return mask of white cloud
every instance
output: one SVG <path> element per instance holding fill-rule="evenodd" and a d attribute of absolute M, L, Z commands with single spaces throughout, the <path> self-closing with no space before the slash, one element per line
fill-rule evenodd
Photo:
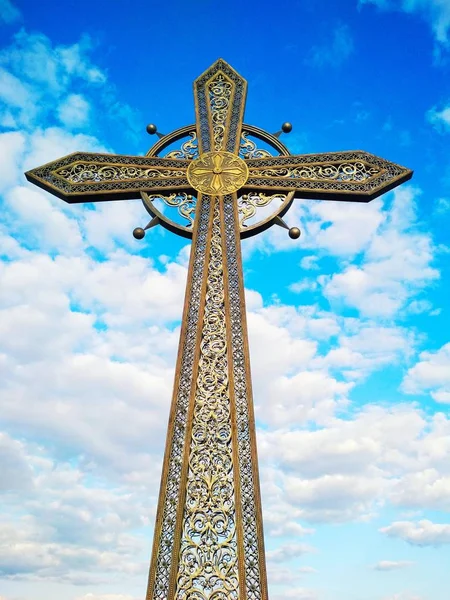
<path fill-rule="evenodd" d="M 345 267 L 344 271 L 328 278 L 323 291 L 330 301 L 342 300 L 347 305 L 355 307 L 364 315 L 383 318 L 390 318 L 396 315 L 410 299 L 420 292 L 425 286 L 439 277 L 439 272 L 431 266 L 434 256 L 434 250 L 430 236 L 415 229 L 415 198 L 418 192 L 413 188 L 406 186 L 394 191 L 392 208 L 386 212 L 385 220 L 371 240 L 360 267 L 354 264 Z"/>
<path fill-rule="evenodd" d="M 20 125 L 28 125 L 35 117 L 39 108 L 35 103 L 36 97 L 31 87 L 23 82 L 13 74 L 0 67 L 0 121 L 3 126 L 9 128 L 16 127 Z"/>
<path fill-rule="evenodd" d="M 341 23 L 336 26 L 332 32 L 330 41 L 321 45 L 317 45 L 312 47 L 308 58 L 306 62 L 312 66 L 317 67 L 337 67 L 343 64 L 353 52 L 354 46 L 353 40 L 350 29 L 347 25 Z"/>
<path fill-rule="evenodd" d="M 414 564 L 413 562 L 409 561 L 400 561 L 382 560 L 375 564 L 373 568 L 378 571 L 390 571 L 402 569 L 410 566 Z"/>
<path fill-rule="evenodd" d="M 445 106 L 442 110 L 438 110 L 435 106 L 427 112 L 427 119 L 434 127 L 437 131 L 442 133 L 450 131 L 450 106 Z"/>
<path fill-rule="evenodd" d="M 301 268 L 307 270 L 315 270 L 319 269 L 319 266 L 317 265 L 318 257 L 314 255 L 310 255 L 302 258 L 300 265 Z"/>
<path fill-rule="evenodd" d="M 442 197 L 437 199 L 435 203 L 434 211 L 438 214 L 444 214 L 448 212 L 450 212 L 450 198 L 449 198 Z"/>
<path fill-rule="evenodd" d="M 380 532 L 385 534 L 390 537 L 399 538 L 407 542 L 412 545 L 421 546 L 438 546 L 446 544 L 450 544 L 450 525 L 446 524 L 437 524 L 427 520 L 422 520 L 418 522 L 404 521 L 395 522 L 388 526 L 380 529 Z"/>
<path fill-rule="evenodd" d="M 419 362 L 409 369 L 402 383 L 402 390 L 409 394 L 430 392 L 433 399 L 444 404 L 450 404 L 450 343 L 447 343 L 436 352 L 424 351 L 419 356 Z"/>
<path fill-rule="evenodd" d="M 412 508 L 426 508 L 444 511 L 450 511 L 450 476 L 446 473 L 445 467 L 440 470 L 433 468 L 427 468 L 422 471 L 418 470 L 414 473 L 407 474 L 392 487 L 391 500 L 395 504 Z M 450 449 L 450 443 L 440 439 L 441 445 L 440 451 L 442 451 L 448 456 Z"/>
<path fill-rule="evenodd" d="M 22 157 L 25 150 L 26 136 L 16 130 L 13 132 L 5 132 L 0 134 L 0 190 L 2 191 L 17 182 L 18 172 L 17 165 L 20 165 Z"/>
<path fill-rule="evenodd" d="M 32 474 L 23 445 L 19 441 L 12 439 L 9 435 L 0 432 L 0 463 L 2 467 L 0 482 L 0 489 L 2 492 L 14 490 L 26 490 L 30 488 L 32 480 Z"/>
<path fill-rule="evenodd" d="M 370 405 L 351 419 L 334 418 L 327 421 L 326 426 L 312 431 L 279 429 L 270 431 L 259 431 L 258 438 L 266 502 L 265 518 L 269 521 L 271 533 L 285 530 L 284 521 L 308 520 L 313 521 L 341 522 L 349 520 L 370 519 L 385 503 L 404 508 L 450 510 L 450 479 L 448 475 L 448 461 L 450 457 L 450 421 L 443 415 L 437 415 L 428 421 L 416 409 L 406 406 L 390 409 Z M 275 516 L 276 510 L 285 517 Z"/>
<path fill-rule="evenodd" d="M 267 560 L 272 563 L 283 563 L 287 561 L 293 560 L 307 553 L 313 552 L 315 549 L 305 544 L 292 543 L 286 544 L 273 550 L 268 550 L 266 553 Z"/>
<path fill-rule="evenodd" d="M 416 13 L 425 19 L 431 26 L 436 41 L 446 46 L 449 41 L 450 19 L 450 4 L 445 0 L 359 0 L 360 5 L 367 4 L 376 4 L 380 9 L 389 10 L 403 11 L 407 13 Z"/>
<path fill-rule="evenodd" d="M 83 96 L 79 94 L 69 94 L 59 106 L 57 112 L 60 120 L 67 128 L 78 128 L 88 124 L 90 108 L 89 104 Z"/>
<path fill-rule="evenodd" d="M 294 588 L 285 589 L 281 594 L 277 593 L 271 594 L 271 598 L 275 600 L 283 600 L 287 599 L 302 600 L 319 600 L 318 592 L 310 589 L 296 587 Z"/>
<path fill-rule="evenodd" d="M 74 250 L 82 246 L 82 239 L 77 222 L 63 213 L 58 205 L 60 201 L 37 189 L 23 186 L 17 186 L 4 195 L 8 207 L 15 215 L 20 217 L 22 224 L 30 227 L 29 236 L 38 240 L 42 249 L 57 249 L 62 253 L 68 250 Z"/>

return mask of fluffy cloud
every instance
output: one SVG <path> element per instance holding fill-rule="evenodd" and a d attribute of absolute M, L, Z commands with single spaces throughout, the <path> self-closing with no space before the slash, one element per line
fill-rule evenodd
<path fill-rule="evenodd" d="M 101 480 L 96 478 L 88 464 L 83 464 L 84 472 L 72 463 L 54 462 L 43 448 L 34 444 L 27 445 L 2 436 L 2 459 L 6 458 L 7 489 L 3 491 L 3 505 L 8 511 L 8 518 L 0 523 L 0 571 L 4 578 L 32 581 L 40 580 L 73 583 L 80 585 L 93 584 L 119 577 L 129 577 L 145 572 L 149 545 L 148 541 L 131 533 L 137 527 L 149 524 L 149 514 L 146 500 L 149 490 L 131 495 L 128 489 L 119 486 L 106 488 Z M 17 460 L 26 456 L 26 486 L 16 475 L 9 477 L 8 465 L 20 466 Z M 4 452 L 6 438 L 8 452 Z"/>
<path fill-rule="evenodd" d="M 328 421 L 325 427 L 310 431 L 278 429 L 280 430 L 259 432 L 259 451 L 262 463 L 263 486 L 266 499 L 266 518 L 274 532 L 287 530 L 284 521 L 295 522 L 299 520 L 337 522 L 370 518 L 386 501 L 397 507 L 426 509 L 450 510 L 450 487 L 447 464 L 450 453 L 449 435 L 450 423 L 442 414 L 428 420 L 415 409 L 407 406 L 391 409 L 369 406 L 351 419 L 333 419 Z M 273 518 L 277 506 L 282 517 Z"/>
<path fill-rule="evenodd" d="M 395 522 L 388 526 L 380 529 L 380 532 L 390 537 L 399 538 L 407 542 L 412 545 L 421 546 L 438 546 L 450 543 L 450 525 L 446 524 L 440 524 L 434 523 L 428 520 L 422 520 L 416 523 L 408 521 L 403 521 Z"/>
<path fill-rule="evenodd" d="M 402 387 L 405 392 L 412 394 L 429 392 L 435 401 L 446 404 L 450 404 L 450 343 L 447 343 L 435 352 L 426 351 L 421 353 L 419 362 L 409 369 L 402 383 Z"/>
<path fill-rule="evenodd" d="M 415 199 L 418 191 L 406 186 L 393 192 L 393 206 L 386 212 L 384 221 L 370 241 L 361 266 L 350 265 L 341 273 L 337 273 L 326 280 L 323 291 L 330 301 L 341 301 L 350 306 L 357 308 L 361 314 L 374 317 L 389 318 L 395 316 L 417 294 L 428 284 L 439 277 L 439 272 L 431 266 L 434 256 L 432 243 L 429 235 L 420 232 L 415 229 L 416 217 Z"/>
<path fill-rule="evenodd" d="M 68 128 L 78 128 L 87 124 L 89 120 L 89 114 L 90 108 L 88 103 L 82 95 L 78 94 L 70 94 L 60 105 L 58 109 L 58 115 L 61 122 Z"/>

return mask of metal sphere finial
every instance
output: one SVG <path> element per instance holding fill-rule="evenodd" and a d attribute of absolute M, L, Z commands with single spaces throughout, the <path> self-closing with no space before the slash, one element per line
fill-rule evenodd
<path fill-rule="evenodd" d="M 292 130 L 293 125 L 289 122 L 284 122 L 281 127 L 282 131 L 285 133 L 290 133 Z"/>
<path fill-rule="evenodd" d="M 148 134 L 152 135 L 157 133 L 157 126 L 154 124 L 149 124 L 146 126 L 146 130 Z"/>
<path fill-rule="evenodd" d="M 138 227 L 133 230 L 133 237 L 138 240 L 140 240 L 144 238 L 145 236 L 145 231 L 143 228 L 139 227 Z"/>
<path fill-rule="evenodd" d="M 300 237 L 301 233 L 300 229 L 297 227 L 291 227 L 289 230 L 289 237 L 292 239 L 297 239 Z"/>

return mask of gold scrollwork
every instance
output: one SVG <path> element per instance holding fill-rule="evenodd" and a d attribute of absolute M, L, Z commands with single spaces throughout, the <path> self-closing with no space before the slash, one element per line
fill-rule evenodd
<path fill-rule="evenodd" d="M 214 149 L 218 151 L 222 150 L 227 118 L 228 115 L 233 86 L 220 71 L 208 84 L 208 89 L 211 111 L 213 141 Z"/>
<path fill-rule="evenodd" d="M 245 222 L 254 216 L 257 212 L 258 208 L 267 207 L 273 200 L 277 199 L 284 201 L 286 197 L 286 194 L 274 194 L 269 196 L 263 193 L 249 192 L 251 193 L 245 194 L 238 198 L 238 203 L 239 223 L 241 229 L 247 226 Z"/>
<path fill-rule="evenodd" d="M 263 158 L 271 157 L 273 155 L 268 151 L 263 149 L 257 148 L 256 143 L 252 140 L 248 138 L 248 132 L 242 130 L 241 136 L 241 140 L 240 144 L 239 153 L 241 157 L 246 159 Z"/>
<path fill-rule="evenodd" d="M 78 162 L 63 168 L 56 171 L 56 174 L 62 178 L 74 184 L 92 182 L 117 181 L 125 180 L 181 177 L 185 176 L 185 170 L 150 168 L 143 168 L 131 165 L 110 165 L 82 162 Z"/>
<path fill-rule="evenodd" d="M 188 222 L 186 227 L 192 228 L 194 223 L 196 204 L 196 198 L 183 192 L 179 192 L 168 195 L 156 194 L 148 196 L 148 199 L 153 202 L 159 200 L 161 200 L 166 206 L 177 209 L 178 214 Z"/>
<path fill-rule="evenodd" d="M 239 600 L 236 521 L 236 501 L 235 497 L 230 392 L 229 388 L 225 304 L 224 266 L 221 242 L 220 205 L 216 199 L 214 208 L 204 313 L 189 455 L 189 466 L 187 479 L 175 599 L 210 600 Z"/>
<path fill-rule="evenodd" d="M 198 157 L 198 143 L 196 131 L 193 131 L 189 133 L 190 138 L 181 144 L 180 150 L 175 150 L 171 151 L 165 155 L 165 158 L 178 159 L 193 159 Z"/>
<path fill-rule="evenodd" d="M 351 163 L 331 164 L 301 165 L 296 167 L 292 166 L 273 168 L 260 169 L 254 168 L 250 170 L 250 176 L 265 177 L 280 177 L 316 180 L 353 181 L 364 181 L 381 172 L 380 168 L 368 165 L 360 161 Z"/>

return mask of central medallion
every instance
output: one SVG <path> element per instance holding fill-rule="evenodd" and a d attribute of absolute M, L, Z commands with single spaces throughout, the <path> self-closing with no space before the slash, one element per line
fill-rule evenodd
<path fill-rule="evenodd" d="M 207 152 L 191 162 L 187 170 L 187 177 L 190 184 L 195 190 L 204 194 L 220 196 L 230 194 L 237 191 L 244 185 L 248 178 L 248 168 L 243 159 L 236 155 L 225 151 L 219 151 L 217 152 Z"/>

